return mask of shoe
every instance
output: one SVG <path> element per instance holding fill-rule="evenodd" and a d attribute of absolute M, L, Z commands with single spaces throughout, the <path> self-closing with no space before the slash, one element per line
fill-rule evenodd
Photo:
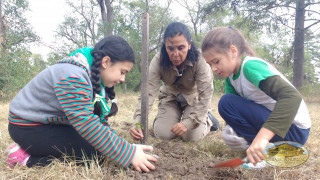
<path fill-rule="evenodd" d="M 210 131 L 215 131 L 219 129 L 220 129 L 220 125 L 217 119 L 212 115 L 210 111 L 208 111 L 208 116 L 210 120 L 211 120 L 213 124 L 210 129 Z"/>
<path fill-rule="evenodd" d="M 8 156 L 7 160 L 7 164 L 8 164 L 10 168 L 15 168 L 13 167 L 17 164 L 21 164 L 22 166 L 26 166 L 28 160 L 30 156 L 30 155 L 23 150 L 18 144 L 12 144 L 6 151 L 6 152 Z"/>
<path fill-rule="evenodd" d="M 249 147 L 249 143 L 245 138 L 238 135 L 233 129 L 233 128 L 228 125 L 226 125 L 224 129 L 222 131 L 222 138 L 226 145 L 230 146 L 228 147 L 234 150 L 245 150 Z"/>
<path fill-rule="evenodd" d="M 247 169 L 260 169 L 264 168 L 268 166 L 271 166 L 264 160 L 260 162 L 259 162 L 255 165 L 253 165 L 253 164 L 249 162 L 250 163 L 245 163 L 240 166 Z"/>

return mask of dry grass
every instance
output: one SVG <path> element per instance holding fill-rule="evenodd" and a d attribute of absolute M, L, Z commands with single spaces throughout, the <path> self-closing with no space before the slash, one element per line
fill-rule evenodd
<path fill-rule="evenodd" d="M 12 142 L 7 129 L 8 122 L 7 117 L 9 106 L 9 102 L 2 102 L 0 105 L 0 153 L 2 156 L 0 159 L 0 179 L 88 179 L 131 179 L 122 168 L 116 168 L 116 171 L 109 168 L 110 162 L 105 163 L 103 166 L 98 166 L 96 162 L 92 161 L 88 162 L 86 166 L 76 166 L 74 162 L 53 162 L 50 166 L 38 168 L 27 168 L 18 166 L 13 169 L 9 168 L 5 161 L 4 151 Z M 308 150 L 310 155 L 307 162 L 297 167 L 291 168 L 280 168 L 274 167 L 258 171 L 239 168 L 242 175 L 239 179 L 320 179 L 320 148 L 319 144 L 320 128 L 320 114 L 318 111 L 320 108 L 320 101 L 314 101 L 313 98 L 307 97 L 304 99 L 313 99 L 307 103 L 313 124 L 309 139 L 305 146 Z M 225 145 L 221 139 L 221 131 L 216 132 L 212 132 L 202 141 L 198 143 L 185 143 L 185 148 L 192 148 L 204 156 L 208 157 L 208 160 L 214 159 L 225 160 L 235 157 L 239 157 L 243 156 L 243 152 L 233 152 Z M 119 108 L 120 110 L 117 116 L 110 120 L 112 127 L 123 137 L 133 143 L 127 131 L 133 120 L 133 114 L 137 101 L 138 94 L 133 93 L 117 94 Z M 212 112 L 218 118 L 223 128 L 225 125 L 217 111 L 217 105 L 220 95 L 214 95 L 212 102 Z M 157 104 L 155 101 L 153 108 L 150 112 L 149 119 L 149 129 L 151 129 L 152 121 L 156 115 L 156 110 Z M 148 144 L 156 144 L 159 140 L 150 135 Z M 169 172 L 165 179 L 178 179 L 172 177 Z M 213 179 L 224 179 L 220 177 L 213 177 Z"/>

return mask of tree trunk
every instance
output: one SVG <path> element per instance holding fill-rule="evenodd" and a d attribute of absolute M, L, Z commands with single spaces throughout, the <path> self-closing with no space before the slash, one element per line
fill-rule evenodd
<path fill-rule="evenodd" d="M 127 92 L 127 83 L 125 81 L 123 84 L 123 93 Z"/>
<path fill-rule="evenodd" d="M 106 11 L 104 4 L 104 0 L 97 0 L 100 7 L 102 19 L 102 21 L 104 28 L 104 36 L 105 38 L 108 34 L 107 33 L 107 28 L 106 24 L 107 20 Z"/>
<path fill-rule="evenodd" d="M 105 37 L 111 34 L 112 34 L 113 30 L 112 24 L 113 18 L 113 13 L 112 0 L 97 0 L 100 7 L 101 12 L 102 20 L 104 27 L 104 35 Z"/>
<path fill-rule="evenodd" d="M 0 51 L 2 48 L 3 44 L 6 37 L 6 29 L 4 21 L 5 21 L 4 16 L 2 12 L 2 0 L 0 0 Z"/>
<path fill-rule="evenodd" d="M 141 79 L 139 83 L 134 89 L 134 92 L 139 92 L 141 89 Z"/>
<path fill-rule="evenodd" d="M 112 0 L 105 0 L 105 4 L 107 9 L 107 31 L 108 35 L 112 34 L 113 30 L 113 24 L 112 26 L 113 18 L 113 14 L 114 10 L 112 6 Z"/>
<path fill-rule="evenodd" d="M 298 90 L 302 88 L 303 83 L 304 63 L 304 31 L 305 11 L 305 0 L 297 0 L 296 7 L 295 26 L 294 47 L 294 54 L 293 75 L 293 84 Z"/>

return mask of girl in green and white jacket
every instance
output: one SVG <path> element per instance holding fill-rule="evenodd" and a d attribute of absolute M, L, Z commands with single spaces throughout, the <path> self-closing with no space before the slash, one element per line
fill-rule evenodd
<path fill-rule="evenodd" d="M 225 88 L 226 94 L 220 99 L 218 107 L 220 115 L 228 124 L 223 131 L 223 140 L 232 148 L 239 148 L 246 149 L 248 159 L 251 163 L 255 164 L 263 160 L 262 154 L 264 150 L 269 142 L 286 141 L 292 141 L 304 144 L 308 140 L 311 124 L 310 117 L 305 103 L 300 94 L 288 80 L 275 68 L 267 62 L 257 57 L 246 41 L 242 34 L 238 30 L 231 27 L 220 27 L 214 29 L 207 33 L 202 43 L 202 52 L 206 62 L 211 66 L 212 71 L 225 78 Z"/>

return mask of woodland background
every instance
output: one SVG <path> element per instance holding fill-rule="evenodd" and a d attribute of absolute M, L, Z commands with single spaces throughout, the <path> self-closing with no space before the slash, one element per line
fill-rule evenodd
<path fill-rule="evenodd" d="M 26 13 L 30 10 L 28 0 L 0 0 L 0 155 L 0 179 L 154 179 L 300 179 L 320 179 L 319 142 L 320 128 L 320 84 L 319 80 L 320 56 L 320 0 L 167 0 L 161 1 L 151 0 L 147 1 L 119 0 L 66 0 L 68 6 L 62 22 L 56 30 L 55 34 L 47 34 L 55 37 L 55 43 L 49 44 L 41 39 L 36 33 L 26 17 Z M 157 139 L 152 136 L 152 122 L 157 113 L 156 102 L 150 112 L 148 129 L 150 133 L 148 144 L 155 146 L 154 153 L 160 156 L 156 164 L 157 170 L 151 173 L 140 174 L 130 169 L 123 169 L 108 161 L 102 166 L 98 165 L 96 161 L 88 161 L 85 166 L 76 166 L 74 161 L 60 162 L 56 161 L 49 166 L 40 168 L 27 168 L 19 166 L 11 170 L 6 163 L 5 150 L 13 143 L 7 130 L 8 120 L 9 103 L 13 96 L 29 81 L 41 71 L 76 49 L 86 46 L 92 47 L 100 39 L 110 34 L 122 35 L 133 48 L 135 53 L 137 62 L 126 78 L 126 82 L 121 84 L 116 87 L 119 111 L 117 116 L 111 118 L 110 122 L 118 134 L 132 143 L 137 143 L 132 140 L 128 132 L 133 120 L 133 113 L 140 93 L 141 69 L 141 14 L 148 10 L 150 17 L 149 40 L 149 61 L 161 46 L 163 32 L 168 23 L 175 21 L 181 21 L 188 25 L 193 36 L 193 40 L 199 47 L 205 34 L 214 27 L 221 26 L 231 26 L 240 29 L 253 47 L 259 56 L 272 63 L 287 77 L 302 94 L 307 104 L 312 121 L 312 126 L 309 139 L 305 145 L 309 152 L 309 158 L 305 164 L 292 168 L 270 167 L 257 171 L 241 168 L 217 170 L 207 167 L 208 161 L 224 161 L 233 158 L 241 158 L 245 156 L 245 152 L 234 152 L 225 145 L 221 137 L 221 130 L 212 132 L 202 141 L 198 143 L 189 143 L 173 140 L 168 142 Z M 214 77 L 215 92 L 212 100 L 211 111 L 224 129 L 225 124 L 217 110 L 217 104 L 224 91 L 224 80 L 218 77 Z M 31 47 L 35 43 L 41 46 L 50 48 L 52 51 L 46 56 L 32 52 Z M 181 9 L 186 10 L 187 14 L 180 14 L 176 12 Z"/>
<path fill-rule="evenodd" d="M 202 39 L 207 32 L 214 27 L 221 26 L 231 26 L 240 29 L 244 34 L 259 56 L 272 63 L 303 93 L 319 94 L 320 72 L 320 2 L 316 0 L 232 0 L 228 1 L 220 0 L 166 0 L 161 2 L 154 0 L 66 0 L 67 5 L 64 19 L 57 29 L 54 34 L 47 34 L 55 37 L 55 44 L 49 44 L 43 41 L 34 31 L 25 15 L 29 10 L 29 0 L 0 0 L 0 99 L 9 99 L 17 93 L 28 81 L 45 68 L 77 49 L 86 46 L 93 47 L 95 43 L 105 36 L 112 34 L 123 36 L 134 49 L 137 63 L 126 78 L 126 82 L 117 87 L 117 91 L 139 91 L 141 76 L 141 39 L 142 33 L 141 14 L 148 11 L 150 16 L 149 41 L 149 61 L 160 48 L 164 29 L 171 21 L 179 21 L 188 25 L 193 36 L 193 40 L 200 47 Z M 52 51 L 45 57 L 40 54 L 33 53 L 30 49 L 30 45 L 36 43 L 42 46 L 49 47 Z M 224 81 L 217 76 L 214 82 L 216 91 L 223 92 Z M 180 15 L 176 13 L 180 8 L 188 13 Z"/>

